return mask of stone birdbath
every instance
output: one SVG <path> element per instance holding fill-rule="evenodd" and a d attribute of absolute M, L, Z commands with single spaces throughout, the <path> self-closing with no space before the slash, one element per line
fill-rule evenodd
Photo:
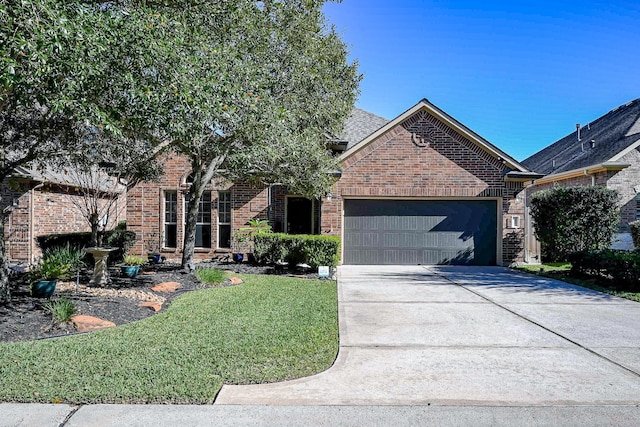
<path fill-rule="evenodd" d="M 117 250 L 116 248 L 110 248 L 93 247 L 85 249 L 85 251 L 93 255 L 95 262 L 93 276 L 89 284 L 95 286 L 102 287 L 108 285 L 110 282 L 107 266 L 108 257 L 110 252 Z"/>

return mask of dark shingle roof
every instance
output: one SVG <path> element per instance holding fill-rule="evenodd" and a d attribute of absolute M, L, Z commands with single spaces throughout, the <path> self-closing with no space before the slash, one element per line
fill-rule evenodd
<path fill-rule="evenodd" d="M 349 149 L 361 141 L 366 137 L 380 128 L 389 122 L 389 120 L 355 107 L 346 121 L 343 131 L 339 135 L 340 138 L 348 142 L 347 150 Z"/>
<path fill-rule="evenodd" d="M 577 131 L 570 134 L 521 162 L 526 167 L 530 170 L 547 175 L 579 169 L 609 161 L 622 151 L 640 140 L 640 98 L 618 107 L 601 117 L 580 128 L 580 142 L 577 137 Z"/>

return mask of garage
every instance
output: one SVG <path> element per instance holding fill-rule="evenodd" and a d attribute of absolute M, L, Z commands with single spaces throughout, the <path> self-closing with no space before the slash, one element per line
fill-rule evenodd
<path fill-rule="evenodd" d="M 481 199 L 469 200 L 368 200 L 353 199 L 344 201 L 344 264 L 377 265 L 387 264 L 416 265 L 456 264 L 463 265 L 496 265 L 497 253 L 497 201 Z"/>

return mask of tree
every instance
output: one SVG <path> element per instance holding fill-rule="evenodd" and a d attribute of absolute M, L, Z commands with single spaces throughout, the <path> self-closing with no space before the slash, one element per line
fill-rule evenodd
<path fill-rule="evenodd" d="M 122 19 L 127 7 L 139 2 L 123 2 L 32 0 L 0 0 L 0 106 L 0 182 L 4 183 L 18 166 L 37 167 L 44 170 L 75 162 L 76 154 L 96 150 L 109 157 L 108 151 L 116 152 L 137 145 L 121 144 L 122 149 L 113 145 L 113 139 L 120 141 L 143 140 L 144 136 L 138 134 L 135 120 L 128 120 L 130 111 L 143 109 L 145 105 L 135 102 L 136 80 L 132 78 L 136 73 L 112 68 L 115 61 L 127 62 L 125 53 L 133 44 L 143 49 L 146 45 L 136 40 L 140 32 L 132 31 L 132 27 L 144 27 L 144 20 L 138 15 L 131 19 Z M 10 300 L 4 237 L 4 209 L 0 209 L 0 304 Z M 109 137 L 99 139 L 91 138 L 97 131 Z M 144 149 L 151 149 L 148 139 Z"/>
<path fill-rule="evenodd" d="M 102 237 L 109 218 L 114 216 L 118 201 L 132 188 L 142 180 L 152 180 L 158 177 L 160 172 L 160 167 L 157 163 L 154 151 L 146 149 L 146 144 L 130 140 L 128 145 L 123 144 L 123 140 L 108 145 L 103 144 L 100 151 L 96 150 L 95 144 L 91 144 L 91 150 L 83 151 L 69 156 L 73 161 L 62 169 L 69 188 L 68 199 L 81 213 L 91 227 L 90 247 L 103 247 Z"/>
<path fill-rule="evenodd" d="M 591 187 L 560 187 L 535 193 L 531 199 L 531 213 L 535 226 L 535 235 L 541 243 L 544 257 L 551 261 L 566 260 L 569 254 L 587 249 L 601 249 L 609 247 L 613 236 L 617 229 L 619 218 L 618 196 L 617 191 L 598 186 Z"/>
<path fill-rule="evenodd" d="M 346 47 L 334 30 L 326 26 L 321 9 L 324 1 L 281 0 L 277 1 L 237 1 L 205 2 L 185 5 L 169 17 L 158 17 L 157 25 L 166 30 L 164 40 L 172 46 L 165 54 L 168 58 L 152 75 L 163 83 L 153 86 L 151 98 L 159 100 L 153 121 L 157 126 L 155 134 L 169 143 L 170 149 L 189 158 L 193 181 L 186 196 L 187 207 L 182 265 L 186 268 L 193 260 L 198 204 L 206 186 L 212 179 L 249 180 L 258 183 L 282 183 L 298 193 L 312 197 L 323 195 L 333 182 L 327 173 L 337 166 L 325 147 L 327 132 L 338 132 L 354 103 L 360 78 L 355 64 L 348 63 Z"/>
<path fill-rule="evenodd" d="M 205 185 L 215 177 L 250 178 L 257 182 L 281 182 L 306 195 L 321 195 L 331 182 L 326 172 L 335 165 L 324 148 L 323 134 L 337 131 L 354 103 L 359 79 L 355 64 L 348 64 L 346 48 L 332 28 L 327 28 L 321 10 L 324 0 L 227 0 L 223 1 L 179 0 L 117 0 L 113 1 L 71 0 L 0 0 L 0 139 L 0 180 L 5 180 L 16 167 L 38 162 L 38 168 L 78 162 L 77 153 L 101 152 L 109 159 L 109 150 L 142 152 L 141 160 L 148 160 L 167 148 L 190 158 L 194 181 L 188 193 L 184 267 L 192 261 L 197 206 Z M 0 302 L 9 300 L 3 233 L 0 229 Z"/>

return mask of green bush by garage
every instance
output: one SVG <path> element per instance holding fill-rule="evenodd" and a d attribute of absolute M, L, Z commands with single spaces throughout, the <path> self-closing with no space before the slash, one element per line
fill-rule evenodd
<path fill-rule="evenodd" d="M 571 253 L 576 251 L 605 249 L 610 245 L 613 235 L 617 232 L 619 219 L 618 193 L 614 190 L 598 186 L 591 187 L 561 187 L 542 191 L 533 195 L 531 199 L 531 213 L 535 226 L 535 235 L 541 243 L 544 261 L 566 261 Z"/>
<path fill-rule="evenodd" d="M 254 239 L 255 247 L 254 252 L 254 256 L 257 262 L 263 264 L 273 264 L 279 261 L 284 261 L 288 263 L 292 266 L 303 263 L 308 265 L 315 270 L 319 266 L 327 266 L 334 267 L 338 265 L 340 249 L 340 238 L 336 236 L 302 235 L 292 235 L 279 233 L 257 234 Z"/>

